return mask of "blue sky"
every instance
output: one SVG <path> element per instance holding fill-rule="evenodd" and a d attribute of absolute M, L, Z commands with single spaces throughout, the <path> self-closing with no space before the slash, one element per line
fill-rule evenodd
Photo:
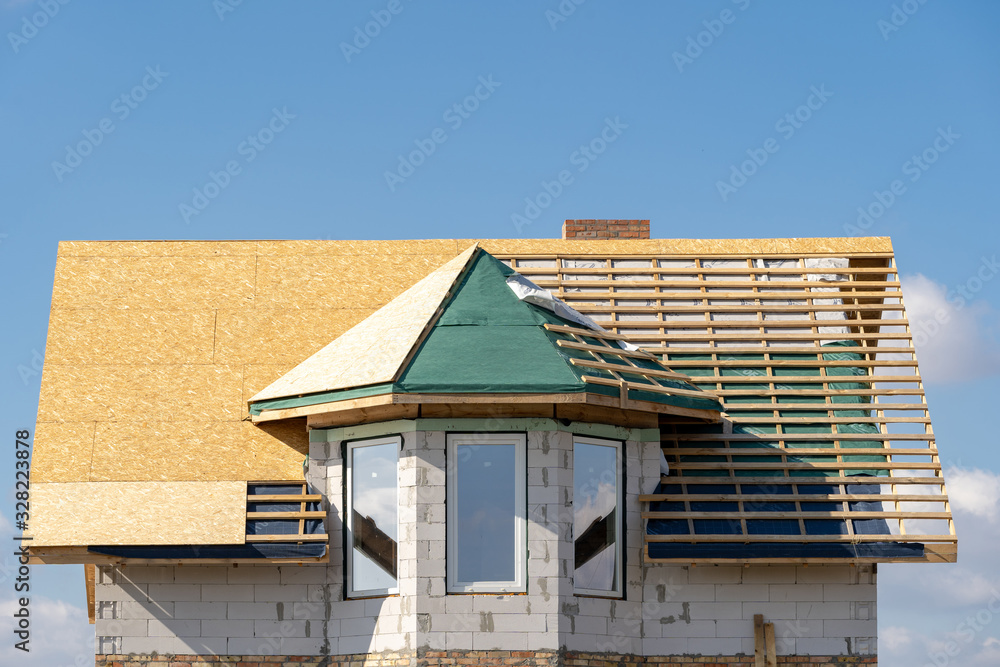
<path fill-rule="evenodd" d="M 0 125 L 3 137 L 0 267 L 4 303 L 2 401 L 5 433 L 33 427 L 40 379 L 32 364 L 43 353 L 57 241 L 69 239 L 156 239 L 557 237 L 564 218 L 649 218 L 656 238 L 888 235 L 893 239 L 913 321 L 942 307 L 950 309 L 950 323 L 918 349 L 942 456 L 972 495 L 955 508 L 964 541 L 962 565 L 880 568 L 880 615 L 882 664 L 925 664 L 967 613 L 982 609 L 1000 579 L 986 554 L 997 546 L 1000 460 L 991 423 L 975 416 L 994 414 L 1000 361 L 996 339 L 1000 281 L 983 280 L 960 309 L 947 295 L 991 267 L 998 249 L 1000 118 L 1000 4 L 981 1 L 766 3 L 753 0 L 656 3 L 562 2 L 513 3 L 412 2 L 319 3 L 177 2 L 168 4 L 0 0 Z M 51 600 L 51 618 L 78 620 L 84 597 L 79 568 L 35 568 L 36 595 Z M 992 623 L 963 643 L 957 664 L 987 664 L 1000 654 L 1000 624 Z M 614 138 L 599 155 L 579 151 L 611 126 Z M 565 170 L 571 176 L 551 202 L 540 196 Z M 934 591 L 916 611 L 906 589 Z M 356 34 L 380 17 L 384 24 L 367 42 Z M 744 183 L 731 172 L 756 155 Z M 858 226 L 859 208 L 881 213 Z M 9 518 L 13 498 L 6 491 L 2 511 Z"/>

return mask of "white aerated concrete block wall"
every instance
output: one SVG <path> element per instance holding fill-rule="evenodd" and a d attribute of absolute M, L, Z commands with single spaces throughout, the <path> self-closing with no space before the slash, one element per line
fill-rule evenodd
<path fill-rule="evenodd" d="M 335 655 L 424 648 L 443 650 L 571 650 L 654 655 L 697 654 L 711 656 L 753 653 L 753 616 L 758 613 L 774 624 L 779 655 L 876 654 L 876 587 L 874 566 L 732 566 L 642 565 L 643 527 L 637 495 L 653 491 L 659 479 L 659 443 L 630 441 L 625 442 L 625 600 L 574 596 L 572 433 L 552 429 L 527 434 L 527 594 L 515 595 L 471 594 L 449 595 L 446 591 L 446 434 L 442 431 L 404 432 L 399 468 L 399 596 L 345 601 L 343 538 L 344 491 L 340 442 L 311 444 L 308 481 L 323 492 L 328 509 L 329 565 L 153 566 L 100 567 L 96 585 L 97 653 L 194 653 L 228 655 Z"/>

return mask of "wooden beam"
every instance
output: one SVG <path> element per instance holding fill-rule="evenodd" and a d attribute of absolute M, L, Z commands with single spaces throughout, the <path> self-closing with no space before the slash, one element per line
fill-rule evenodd
<path fill-rule="evenodd" d="M 96 618 L 96 598 L 95 594 L 96 566 L 93 564 L 84 564 L 86 596 L 87 600 L 88 618 L 90 624 L 95 624 Z"/>

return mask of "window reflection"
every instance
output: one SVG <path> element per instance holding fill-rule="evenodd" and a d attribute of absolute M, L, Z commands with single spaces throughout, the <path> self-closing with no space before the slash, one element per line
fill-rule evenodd
<path fill-rule="evenodd" d="M 399 445 L 398 439 L 369 444 L 362 442 L 349 444 L 350 505 L 349 534 L 350 541 L 349 562 L 351 587 L 352 593 L 368 593 L 387 592 L 396 587 L 397 567 L 398 510 L 397 472 Z"/>
<path fill-rule="evenodd" d="M 577 441 L 574 445 L 574 476 L 573 521 L 575 561 L 574 585 L 578 591 L 619 592 L 620 566 L 620 521 L 618 509 L 619 489 L 619 445 L 615 443 L 597 444 L 593 442 Z"/>

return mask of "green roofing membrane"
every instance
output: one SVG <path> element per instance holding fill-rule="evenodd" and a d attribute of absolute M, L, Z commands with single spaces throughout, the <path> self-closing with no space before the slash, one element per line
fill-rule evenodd
<path fill-rule="evenodd" d="M 570 361 L 573 357 L 594 360 L 589 353 L 558 346 L 557 340 L 572 340 L 571 336 L 546 330 L 544 324 L 565 325 L 579 328 L 579 324 L 563 319 L 546 309 L 521 300 L 507 284 L 506 279 L 515 272 L 485 251 L 479 250 L 472 257 L 451 297 L 443 305 L 443 311 L 395 383 L 272 401 L 263 401 L 251 405 L 251 414 L 259 414 L 263 410 L 295 407 L 383 393 L 517 393 L 550 394 L 587 392 L 618 397 L 620 388 L 583 382 L 584 375 L 612 378 L 611 374 L 599 369 L 574 366 Z M 630 389 L 629 398 L 691 409 L 721 411 L 721 404 L 708 393 L 704 399 Z M 664 381 L 665 385 L 697 391 L 696 386 L 684 382 Z M 639 359 L 639 364 L 647 368 L 666 369 L 656 361 Z M 624 374 L 629 381 L 649 384 L 641 375 Z M 616 356 L 604 355 L 605 361 L 615 364 L 623 363 Z M 600 340 L 587 341 L 600 346 Z"/>
<path fill-rule="evenodd" d="M 837 433 L 848 434 L 880 434 L 879 426 L 862 422 L 830 425 L 822 422 L 828 415 L 829 408 L 823 396 L 778 396 L 779 417 L 817 418 L 817 424 L 801 423 L 785 423 L 781 437 L 774 425 L 734 424 L 733 433 L 759 436 L 759 440 L 729 442 L 731 449 L 759 449 L 773 446 L 778 449 L 777 438 L 784 440 L 787 453 L 792 453 L 797 448 L 820 449 L 835 447 L 834 440 L 795 440 L 794 434 L 831 434 Z M 843 376 L 844 382 L 829 382 L 831 390 L 860 390 L 869 388 L 867 371 L 864 367 L 838 366 L 826 368 L 826 376 Z M 774 376 L 815 376 L 818 383 L 799 382 L 783 385 L 776 381 L 776 389 L 823 390 L 820 367 L 795 366 L 772 368 Z M 845 406 L 832 412 L 835 418 L 867 418 L 871 415 L 868 396 L 831 396 L 831 403 Z M 766 362 L 762 354 L 719 355 L 719 360 L 761 361 L 761 367 L 721 368 L 722 376 L 766 376 Z M 823 360 L 859 361 L 863 356 L 854 350 L 858 347 L 854 341 L 841 341 L 824 345 Z M 734 397 L 727 402 L 727 413 L 741 417 L 773 417 L 772 410 L 755 411 L 739 409 L 740 403 L 757 404 L 771 401 L 767 396 Z M 882 440 L 841 440 L 840 449 L 878 449 L 883 447 Z M 810 469 L 791 469 L 787 474 L 792 477 L 839 476 L 840 470 Z M 838 461 L 835 455 L 788 455 L 788 462 L 813 463 Z M 785 471 L 780 470 L 734 470 L 735 477 L 785 476 Z M 885 455 L 843 455 L 843 462 L 878 463 L 887 461 Z M 733 462 L 781 462 L 780 456 L 760 455 L 733 456 Z M 844 469 L 846 475 L 888 476 L 888 470 L 871 468 Z M 775 352 L 771 354 L 772 360 L 815 360 L 815 354 L 782 354 Z M 721 433 L 721 426 L 708 424 L 686 427 L 686 433 Z M 756 385 L 752 383 L 722 383 L 722 389 L 769 389 L 767 382 Z M 789 402 L 799 405 L 816 402 L 816 412 L 801 409 L 780 411 L 780 402 Z M 725 460 L 718 455 L 681 456 L 682 462 L 708 462 Z M 699 376 L 714 375 L 714 368 L 707 367 L 685 369 L 696 383 Z M 685 470 L 685 476 L 716 476 L 717 470 Z M 680 434 L 680 446 L 706 447 L 708 443 L 693 441 L 686 443 Z M 693 355 L 674 355 L 676 359 L 698 359 Z M 774 443 L 769 442 L 768 435 L 775 435 Z"/>

